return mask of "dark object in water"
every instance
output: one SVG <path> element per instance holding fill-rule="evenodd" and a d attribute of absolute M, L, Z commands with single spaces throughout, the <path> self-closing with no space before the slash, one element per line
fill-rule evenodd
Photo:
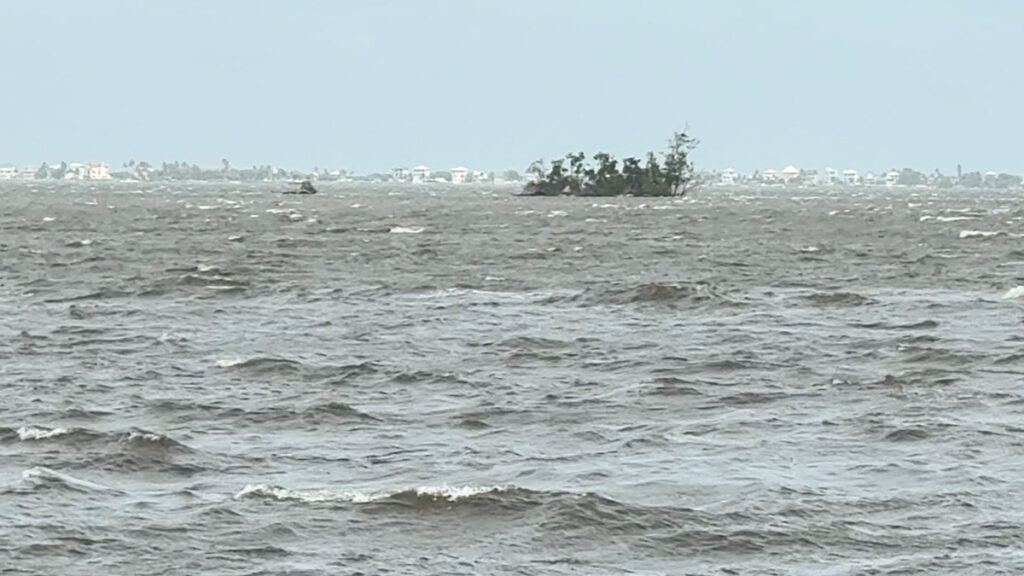
<path fill-rule="evenodd" d="M 286 191 L 285 190 L 284 194 L 316 194 L 317 192 L 316 188 L 312 184 L 309 180 L 302 181 L 298 190 Z"/>

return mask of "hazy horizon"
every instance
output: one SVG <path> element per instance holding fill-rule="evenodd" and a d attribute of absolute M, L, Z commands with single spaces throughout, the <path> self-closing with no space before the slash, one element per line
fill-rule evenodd
<path fill-rule="evenodd" d="M 953 173 L 955 169 L 1023 173 L 1024 159 L 1016 144 L 1024 126 L 1015 101 L 1024 84 L 1012 58 L 1024 47 L 1019 31 L 1024 5 L 1009 3 L 867 2 L 843 7 L 798 0 L 753 6 L 742 3 L 693 5 L 671 2 L 477 2 L 454 0 L 431 4 L 393 1 L 337 4 L 326 2 L 152 2 L 96 0 L 85 3 L 62 1 L 13 4 L 0 22 L 0 47 L 7 79 L 1 92 L 0 164 L 32 165 L 55 160 L 99 160 L 117 167 L 129 159 L 217 165 L 225 157 L 237 166 L 269 163 L 302 170 L 315 165 L 371 173 L 422 163 L 443 170 L 458 165 L 485 170 L 524 169 L 533 159 L 559 157 L 570 151 L 607 151 L 621 157 L 661 149 L 672 131 L 688 126 L 702 144 L 694 155 L 698 168 L 752 170 L 788 165 L 876 170 L 907 167 Z"/>

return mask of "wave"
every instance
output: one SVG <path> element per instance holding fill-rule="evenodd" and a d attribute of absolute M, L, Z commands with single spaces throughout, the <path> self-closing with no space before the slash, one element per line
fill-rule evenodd
<path fill-rule="evenodd" d="M 192 452 L 191 448 L 164 435 L 135 428 L 122 432 L 101 432 L 84 428 L 73 428 L 58 427 L 50 428 L 39 426 L 24 426 L 13 431 L 20 442 L 55 441 L 74 444 L 97 443 L 117 444 L 123 446 L 149 450 L 154 448 L 184 452 Z"/>
<path fill-rule="evenodd" d="M 45 467 L 39 466 L 23 471 L 23 479 L 37 487 L 46 488 L 52 488 L 69 489 L 77 491 L 98 491 L 123 493 L 118 489 L 105 486 L 85 480 Z"/>
<path fill-rule="evenodd" d="M 348 423 L 354 421 L 368 421 L 379 422 L 380 418 L 363 412 L 345 403 L 336 401 L 302 407 L 276 406 L 255 410 L 240 408 L 230 408 L 219 413 L 217 419 L 229 418 L 240 424 L 259 424 L 277 422 L 300 421 L 315 425 Z"/>
<path fill-rule="evenodd" d="M 997 236 L 1004 233 L 1000 231 L 991 231 L 969 230 L 962 230 L 959 234 L 959 239 L 980 238 L 987 238 Z"/>
<path fill-rule="evenodd" d="M 919 218 L 919 222 L 934 221 L 944 223 L 962 221 L 976 220 L 980 216 L 936 216 L 926 215 Z"/>
<path fill-rule="evenodd" d="M 1008 290 L 1002 297 L 1004 299 L 1020 299 L 1024 298 L 1024 286 L 1019 285 L 1015 287 Z"/>
<path fill-rule="evenodd" d="M 298 372 L 302 367 L 302 363 L 297 361 L 278 357 L 266 356 L 246 358 L 237 358 L 221 359 L 216 361 L 216 367 L 260 375 L 271 374 L 279 374 L 283 372 L 291 373 Z"/>
<path fill-rule="evenodd" d="M 424 227 L 410 227 L 396 226 L 389 229 L 389 233 L 394 234 L 418 234 L 424 231 Z"/>
<path fill-rule="evenodd" d="M 316 503 L 335 502 L 356 504 L 387 503 L 404 504 L 419 507 L 425 505 L 466 501 L 488 495 L 501 495 L 506 493 L 527 492 L 520 489 L 511 489 L 506 486 L 427 486 L 409 489 L 371 493 L 366 493 L 355 491 L 339 491 L 324 489 L 295 490 L 282 487 L 263 484 L 250 484 L 233 496 L 237 500 L 250 498 L 307 503 Z"/>
<path fill-rule="evenodd" d="M 68 466 L 123 471 L 151 471 L 193 473 L 203 468 L 198 461 L 202 457 L 196 450 L 165 435 L 135 428 L 124 431 L 103 432 L 84 428 L 62 427 L 23 426 L 17 429 L 0 429 L 0 441 L 14 440 L 23 444 L 26 450 L 35 445 L 46 446 L 42 454 L 53 455 L 54 446 L 59 447 L 60 462 Z"/>
<path fill-rule="evenodd" d="M 31 427 L 22 427 L 17 430 L 17 435 L 20 441 L 40 440 L 68 435 L 73 433 L 73 429 L 63 428 L 55 428 L 51 429 L 29 426 Z"/>
<path fill-rule="evenodd" d="M 645 283 L 634 286 L 601 290 L 589 288 L 580 293 L 567 296 L 554 296 L 547 298 L 546 303 L 569 302 L 591 304 L 673 306 L 680 305 L 688 305 L 725 300 L 714 285 L 706 283 Z"/>
<path fill-rule="evenodd" d="M 853 326 L 858 328 L 873 329 L 898 330 L 912 330 L 933 329 L 938 327 L 939 323 L 933 320 L 926 320 L 915 323 L 901 324 L 888 324 L 883 322 L 865 323 L 861 323 L 853 324 Z"/>
<path fill-rule="evenodd" d="M 876 303 L 873 299 L 859 294 L 848 292 L 817 292 L 804 298 L 812 304 L 818 306 L 864 306 Z"/>

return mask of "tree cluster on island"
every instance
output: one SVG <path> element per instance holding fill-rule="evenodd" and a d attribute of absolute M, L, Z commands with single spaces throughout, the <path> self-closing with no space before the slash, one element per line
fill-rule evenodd
<path fill-rule="evenodd" d="M 625 158 L 620 169 L 618 161 L 608 153 L 600 152 L 592 156 L 597 165 L 587 163 L 585 153 L 569 154 L 563 159 L 554 160 L 546 171 L 544 160 L 534 161 L 526 171 L 535 178 L 524 186 L 524 195 L 552 196 L 561 195 L 594 196 L 682 196 L 698 185 L 700 179 L 688 154 L 697 147 L 698 141 L 684 132 L 675 132 L 667 150 L 660 159 L 654 152 L 648 152 L 645 165 L 636 157 Z"/>

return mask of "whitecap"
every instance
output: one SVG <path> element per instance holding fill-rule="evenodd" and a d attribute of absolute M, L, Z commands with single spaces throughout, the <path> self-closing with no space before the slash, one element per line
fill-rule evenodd
<path fill-rule="evenodd" d="M 409 227 L 398 226 L 390 228 L 389 232 L 393 234 L 418 234 L 424 231 L 424 227 Z"/>
<path fill-rule="evenodd" d="M 1019 285 L 1015 287 L 1010 289 L 1003 295 L 1003 299 L 1019 299 L 1024 298 L 1024 286 Z"/>
<path fill-rule="evenodd" d="M 17 432 L 19 439 L 23 441 L 40 440 L 70 434 L 72 430 L 65 428 L 57 428 L 49 429 L 30 426 L 18 428 Z"/>
<path fill-rule="evenodd" d="M 47 216 L 42 219 L 43 222 L 52 222 L 56 220 L 56 218 Z"/>
<path fill-rule="evenodd" d="M 505 486 L 470 486 L 452 487 L 448 486 L 432 487 L 416 487 L 416 492 L 417 496 L 427 496 L 446 499 L 452 501 L 471 497 L 473 496 L 495 492 L 505 492 L 508 488 Z"/>
<path fill-rule="evenodd" d="M 962 230 L 959 235 L 959 239 L 965 239 L 979 237 L 986 238 L 996 236 L 1002 233 L 998 231 L 990 231 L 968 230 Z"/>
<path fill-rule="evenodd" d="M 74 477 L 42 466 L 28 469 L 23 471 L 23 478 L 27 481 L 39 484 L 59 482 L 69 486 L 81 489 L 99 490 L 106 491 L 119 491 L 119 490 Z"/>
<path fill-rule="evenodd" d="M 339 502 L 347 502 L 355 504 L 363 504 L 381 501 L 412 491 L 418 497 L 426 497 L 445 500 L 453 502 L 482 494 L 508 491 L 508 486 L 424 486 L 406 490 L 397 490 L 368 493 L 353 491 L 340 491 L 325 489 L 294 490 L 282 487 L 263 484 L 249 484 L 233 496 L 235 500 L 250 497 L 259 497 L 285 501 L 296 501 L 308 503 Z"/>
<path fill-rule="evenodd" d="M 230 368 L 242 364 L 247 361 L 245 358 L 237 357 L 227 358 L 218 359 L 215 363 L 217 367 L 222 368 Z"/>
<path fill-rule="evenodd" d="M 151 442 L 161 442 L 165 439 L 160 435 L 155 433 L 132 430 L 122 439 L 125 441 L 130 441 L 143 440 Z"/>

